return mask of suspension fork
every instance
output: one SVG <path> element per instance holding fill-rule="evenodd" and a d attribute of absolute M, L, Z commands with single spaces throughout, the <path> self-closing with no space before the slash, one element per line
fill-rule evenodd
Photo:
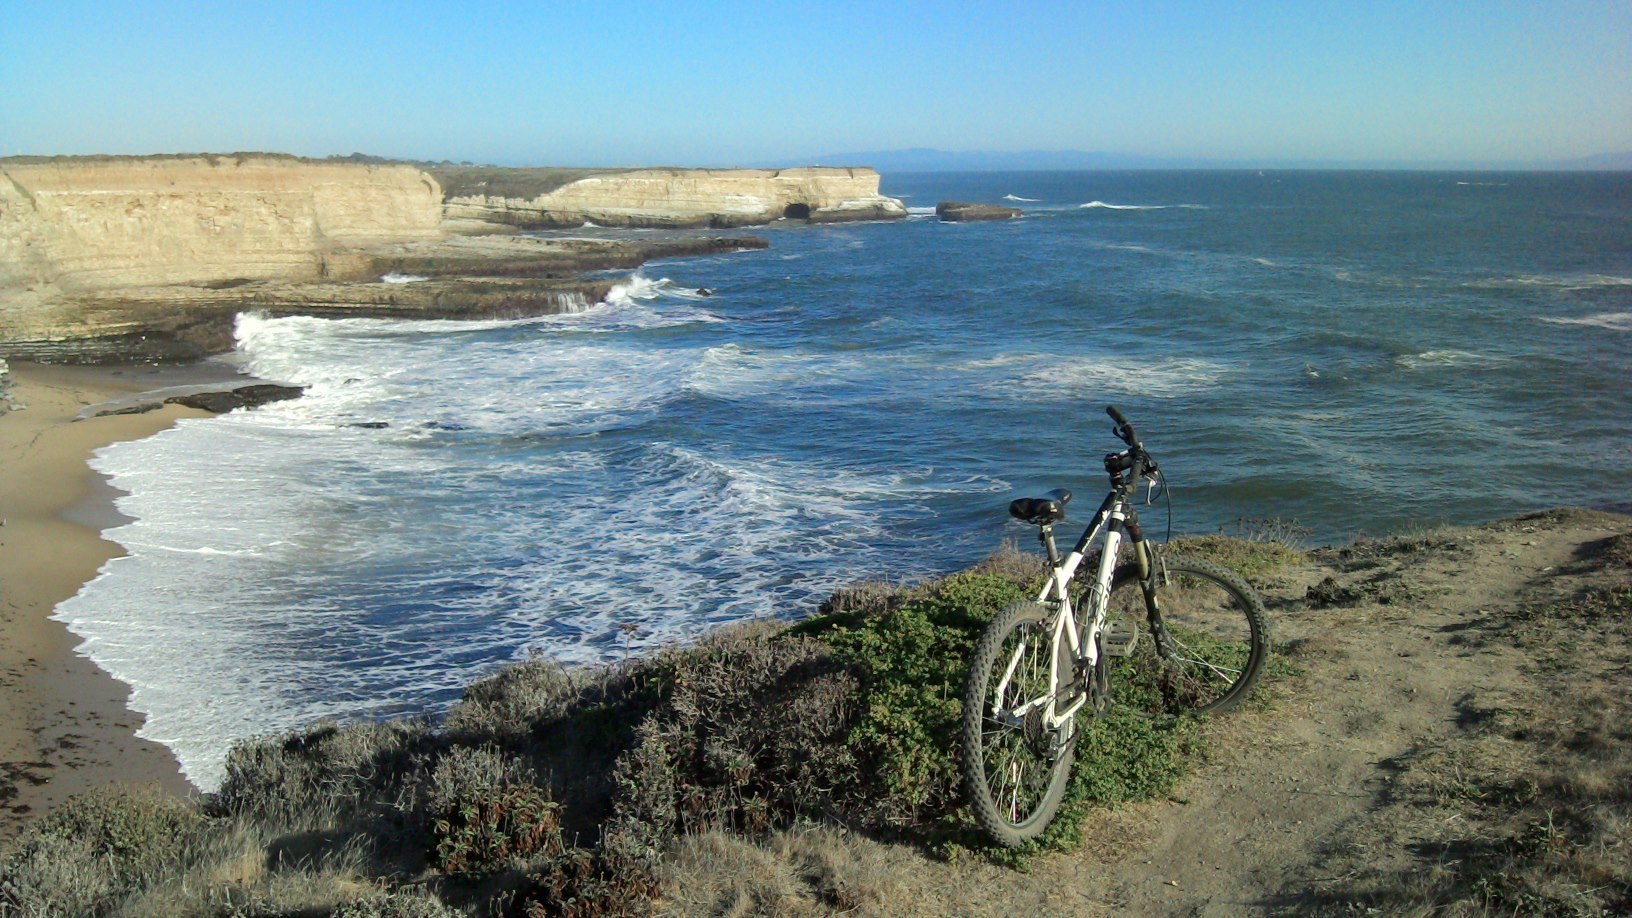
<path fill-rule="evenodd" d="M 1145 541 L 1136 516 L 1126 523 L 1136 558 L 1140 586 L 1145 602 L 1148 622 L 1153 642 L 1159 657 L 1165 659 L 1171 654 L 1171 643 L 1162 618 L 1160 603 L 1160 587 L 1166 575 L 1165 567 L 1154 547 Z"/>

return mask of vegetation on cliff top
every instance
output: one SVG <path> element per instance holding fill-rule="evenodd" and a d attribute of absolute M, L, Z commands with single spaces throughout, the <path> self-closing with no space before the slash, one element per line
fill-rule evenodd
<path fill-rule="evenodd" d="M 545 660 L 524 661 L 475 684 L 441 720 L 318 725 L 233 749 L 225 786 L 201 805 L 136 791 L 106 790 L 80 798 L 38 822 L 0 858 L 0 914 L 576 915 L 715 912 L 898 913 L 928 906 L 900 896 L 927 864 L 915 854 L 893 869 L 879 860 L 883 840 L 946 861 L 977 860 L 1050 870 L 1031 856 L 1097 837 L 1084 816 L 1110 803 L 1172 796 L 1213 737 L 1252 728 L 1250 717 L 1207 725 L 1109 715 L 1084 732 L 1068 800 L 1050 833 L 1018 856 L 990 849 L 962 811 L 955 734 L 968 650 L 992 610 L 1030 591 L 1041 572 L 1037 560 L 1009 550 L 970 570 L 913 589 L 869 583 L 834 593 L 818 615 L 790 626 L 764 621 L 723 629 L 697 644 L 595 670 L 567 670 Z M 1623 666 L 1632 618 L 1632 534 L 1619 522 L 1619 534 L 1587 544 L 1558 576 L 1559 594 L 1536 594 L 1456 635 L 1456 643 L 1477 652 L 1481 640 L 1521 646 L 1539 692 L 1516 694 L 1466 727 L 1471 739 L 1454 746 L 1432 741 L 1398 759 L 1391 807 L 1435 817 L 1407 828 L 1459 855 L 1424 866 L 1407 858 L 1397 877 L 1363 844 L 1320 855 L 1334 870 L 1305 903 L 1369 904 L 1387 912 L 1444 906 L 1449 913 L 1614 913 L 1632 903 L 1632 862 L 1626 857 L 1628 700 L 1619 683 L 1579 679 L 1581 667 Z M 1282 539 L 1288 529 L 1248 525 L 1249 538 L 1186 539 L 1185 552 L 1207 552 L 1258 581 L 1277 610 L 1314 613 L 1318 630 L 1288 643 L 1288 656 L 1313 667 L 1333 641 L 1318 628 L 1405 615 L 1425 598 L 1382 589 L 1427 564 L 1453 570 L 1536 544 L 1534 533 L 1572 520 L 1568 512 L 1472 529 L 1414 533 L 1305 554 Z M 1257 706 L 1260 710 L 1306 678 L 1279 661 Z M 1584 626 L 1601 638 L 1589 652 L 1571 639 Z M 1479 548 L 1505 526 L 1514 529 L 1497 548 Z"/>
<path fill-rule="evenodd" d="M 720 833 L 756 838 L 789 826 L 825 824 L 942 853 L 977 850 L 1010 863 L 1069 843 L 1090 808 L 1164 793 L 1180 779 L 1202 747 L 1194 723 L 1114 714 L 1088 729 L 1066 807 L 1046 837 L 1018 856 L 992 851 L 962 810 L 956 739 L 966 661 L 988 617 L 1041 582 L 1039 560 L 1009 550 L 975 568 L 916 588 L 865 585 L 837 592 L 815 617 L 791 626 L 763 621 L 723 629 L 697 644 L 599 669 L 569 670 L 542 659 L 517 664 L 473 685 L 441 721 L 323 724 L 234 748 L 223 787 L 200 806 L 139 793 L 101 792 L 37 822 L 0 864 L 0 903 L 27 912 L 279 913 L 303 908 L 336 909 L 345 914 L 427 915 L 493 906 L 514 914 L 611 914 L 642 911 L 660 893 L 663 858 L 685 839 Z"/>

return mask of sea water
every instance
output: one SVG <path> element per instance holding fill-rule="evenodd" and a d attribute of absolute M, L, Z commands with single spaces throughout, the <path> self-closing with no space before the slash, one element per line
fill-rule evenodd
<path fill-rule="evenodd" d="M 230 742 L 313 721 L 437 712 L 469 681 L 531 652 L 571 664 L 604 661 L 683 641 L 726 621 L 808 615 L 833 587 L 863 579 L 911 580 L 963 567 L 1027 531 L 1003 512 L 1010 498 L 1065 485 L 1078 493 L 1079 520 L 1104 488 L 1101 456 L 1116 447 L 1103 406 L 1121 406 L 1168 472 L 1176 532 L 1232 531 L 1243 518 L 1296 520 L 1316 543 L 1432 522 L 1470 523 L 1555 504 L 1625 507 L 1632 478 L 1632 175 L 1230 173 L 1022 173 L 886 177 L 884 192 L 903 196 L 914 217 L 896 223 L 765 227 L 770 250 L 650 264 L 600 303 L 574 314 L 505 323 L 242 317 L 237 356 L 249 373 L 308 386 L 305 398 L 204 420 L 100 451 L 93 465 L 127 493 L 118 506 L 134 521 L 109 533 L 127 552 L 59 611 L 93 660 L 130 685 L 148 737 L 171 746 L 196 785 L 216 786 Z M 1027 216 L 999 223 L 943 224 L 931 216 L 936 201 L 1014 201 Z M 1146 511 L 1148 531 L 1166 533 L 1167 508 Z"/>

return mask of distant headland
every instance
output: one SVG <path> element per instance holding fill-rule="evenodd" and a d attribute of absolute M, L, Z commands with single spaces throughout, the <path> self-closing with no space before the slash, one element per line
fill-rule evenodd
<path fill-rule="evenodd" d="M 232 317 L 248 308 L 279 314 L 421 317 L 516 317 L 576 310 L 604 297 L 612 281 L 582 277 L 588 271 L 634 267 L 654 258 L 766 247 L 762 238 L 697 234 L 638 240 L 607 238 L 546 239 L 519 235 L 520 230 L 592 226 L 679 229 L 735 229 L 787 219 L 814 222 L 896 219 L 908 213 L 900 201 L 879 194 L 879 174 L 871 168 L 707 169 L 557 169 L 390 162 L 364 156 L 318 160 L 265 153 L 15 158 L 0 162 L 0 357 L 72 362 L 190 359 L 231 349 Z"/>

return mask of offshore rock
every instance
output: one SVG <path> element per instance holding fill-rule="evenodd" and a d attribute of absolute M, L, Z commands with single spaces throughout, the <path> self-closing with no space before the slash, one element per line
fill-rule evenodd
<path fill-rule="evenodd" d="M 447 220 L 469 232 L 485 224 L 489 231 L 506 227 L 533 228 L 582 226 L 676 228 L 730 228 L 766 224 L 783 218 L 819 223 L 904 218 L 908 212 L 899 200 L 879 194 L 879 173 L 869 168 L 813 167 L 783 169 L 649 169 L 605 171 L 432 166 L 429 171 L 447 188 Z"/>
<path fill-rule="evenodd" d="M 177 404 L 218 414 L 238 409 L 248 409 L 271 403 L 301 397 L 305 387 L 263 383 L 239 387 L 229 390 L 171 397 L 164 401 L 168 404 Z"/>
<path fill-rule="evenodd" d="M 964 202 L 940 202 L 936 208 L 936 214 L 942 221 L 955 222 L 1014 219 L 1024 214 L 1020 209 L 1006 206 Z"/>
<path fill-rule="evenodd" d="M 258 383 L 234 387 L 196 392 L 161 398 L 143 398 L 112 408 L 90 411 L 88 417 L 98 417 L 147 413 L 168 404 L 174 404 L 219 414 L 238 409 L 252 409 L 265 404 L 301 397 L 306 387 L 264 383 Z"/>

